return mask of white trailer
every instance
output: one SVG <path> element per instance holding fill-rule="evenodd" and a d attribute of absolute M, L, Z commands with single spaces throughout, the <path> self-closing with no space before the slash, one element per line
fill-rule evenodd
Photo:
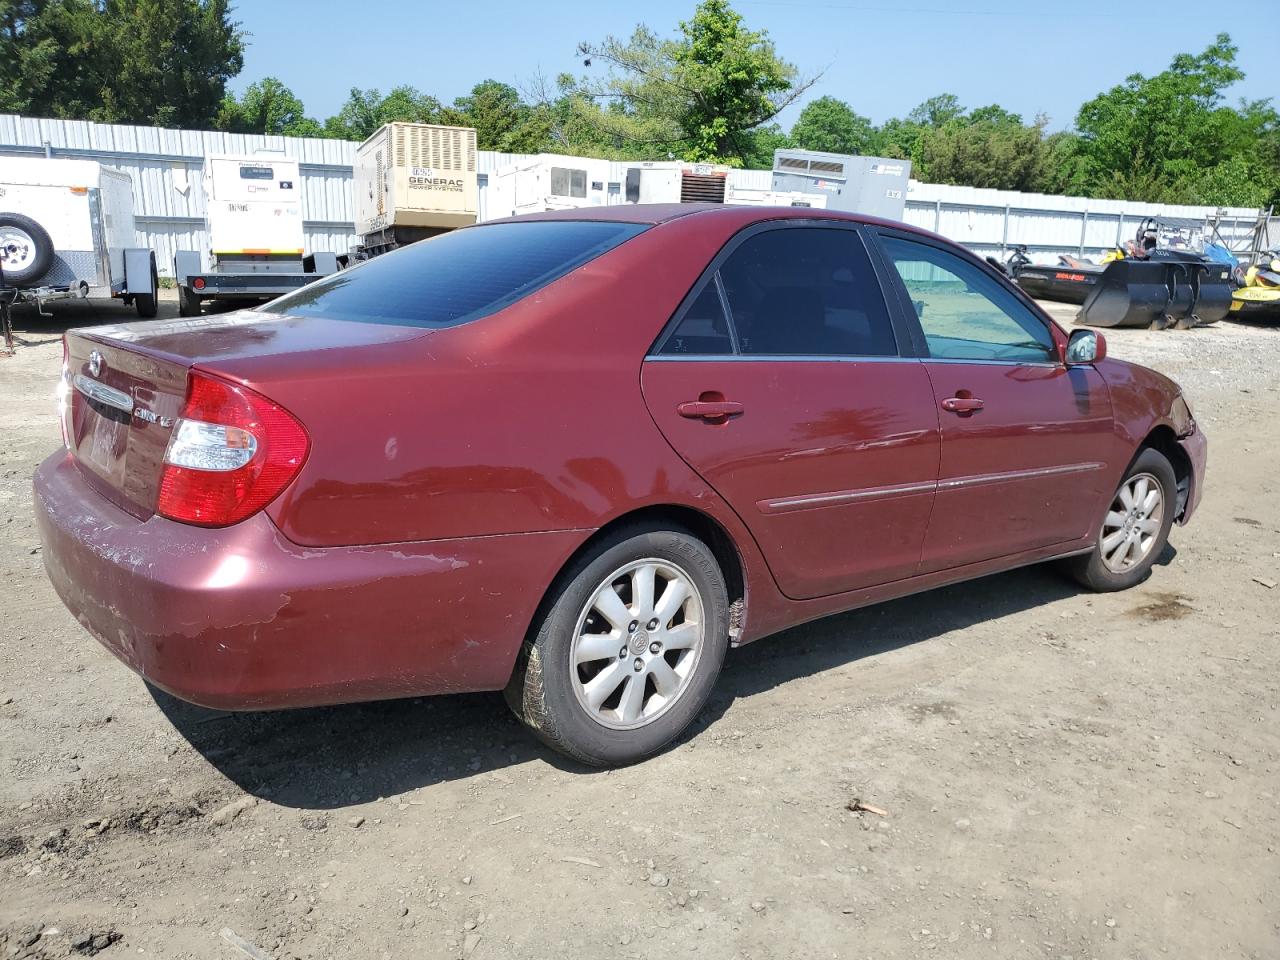
<path fill-rule="evenodd" d="M 620 183 L 608 181 L 613 164 L 607 160 L 541 153 L 535 157 L 507 165 L 490 174 L 485 196 L 485 219 L 492 219 L 536 212 L 621 204 Z"/>
<path fill-rule="evenodd" d="M 93 296 L 114 297 L 134 306 L 141 317 L 155 317 L 157 277 L 154 253 L 136 246 L 131 178 L 127 174 L 88 160 L 36 157 L 0 157 L 0 286 L 12 291 L 5 299 L 35 302 L 39 309 L 46 301 Z"/>
<path fill-rule="evenodd" d="M 354 254 L 361 260 L 412 242 L 477 222 L 478 198 L 476 131 L 472 128 L 401 122 L 385 124 L 357 148 L 353 179 L 355 230 L 361 241 Z"/>
<path fill-rule="evenodd" d="M 200 313 L 205 300 L 269 301 L 337 269 L 337 257 L 329 252 L 305 257 L 301 178 L 298 161 L 280 154 L 261 153 L 250 155 L 209 155 L 205 161 L 203 179 L 209 237 L 208 268 L 201 251 L 179 250 L 175 258 L 175 278 L 178 283 L 180 315 L 189 317 Z"/>

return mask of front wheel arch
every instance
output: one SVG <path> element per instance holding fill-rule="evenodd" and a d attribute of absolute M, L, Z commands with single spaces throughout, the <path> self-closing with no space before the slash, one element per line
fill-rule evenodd
<path fill-rule="evenodd" d="M 1137 459 L 1145 449 L 1153 449 L 1164 455 L 1173 468 L 1177 484 L 1177 497 L 1174 514 L 1176 520 L 1180 520 L 1184 513 L 1189 497 L 1192 478 L 1192 465 L 1186 452 L 1179 443 L 1175 431 L 1169 425 L 1161 424 L 1150 430 L 1134 454 L 1133 461 Z"/>

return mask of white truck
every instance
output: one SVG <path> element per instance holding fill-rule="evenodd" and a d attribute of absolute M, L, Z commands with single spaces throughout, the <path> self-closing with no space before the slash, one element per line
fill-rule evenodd
<path fill-rule="evenodd" d="M 246 302 L 271 300 L 337 270 L 337 255 L 328 252 L 305 255 L 301 178 L 298 161 L 274 152 L 248 155 L 210 155 L 205 159 L 203 181 L 209 237 L 209 269 L 205 269 L 202 251 L 178 250 L 175 257 L 175 279 L 178 286 L 180 315 L 198 316 L 204 301 L 213 300 Z"/>
<path fill-rule="evenodd" d="M 135 307 L 140 317 L 156 317 L 157 272 L 153 251 L 137 247 L 131 179 L 127 174 L 88 160 L 39 157 L 0 157 L 0 282 L 6 304 L 17 301 L 34 302 L 42 314 L 44 302 L 93 296 L 118 298 Z"/>
<path fill-rule="evenodd" d="M 354 252 L 355 259 L 367 259 L 405 244 L 477 222 L 478 202 L 476 131 L 472 128 L 402 122 L 392 122 L 380 128 L 357 148 L 353 180 L 355 227 L 360 242 Z"/>

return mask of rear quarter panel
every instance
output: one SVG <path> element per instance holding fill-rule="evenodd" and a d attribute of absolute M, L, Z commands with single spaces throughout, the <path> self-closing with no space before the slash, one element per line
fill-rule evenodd
<path fill-rule="evenodd" d="M 660 501 L 700 505 L 715 497 L 670 449 L 648 415 L 639 388 L 640 367 L 647 348 L 722 239 L 716 230 L 679 228 L 679 222 L 660 225 L 498 314 L 406 342 L 291 356 L 237 358 L 221 370 L 281 403 L 303 422 L 312 438 L 312 451 L 298 479 L 268 510 L 284 534 L 301 545 L 330 546 L 595 528 L 624 511 Z"/>

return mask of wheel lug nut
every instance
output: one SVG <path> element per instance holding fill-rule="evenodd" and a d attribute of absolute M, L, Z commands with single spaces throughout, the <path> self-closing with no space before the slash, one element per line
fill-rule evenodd
<path fill-rule="evenodd" d="M 659 624 L 657 618 L 655 618 L 650 620 L 646 628 L 650 630 L 656 630 Z"/>
<path fill-rule="evenodd" d="M 655 641 L 650 644 L 650 652 L 654 654 L 658 654 L 662 648 L 660 642 Z"/>
<path fill-rule="evenodd" d="M 620 659 L 625 659 L 626 655 L 627 657 L 628 650 L 626 646 L 625 646 L 620 649 L 619 656 Z"/>
<path fill-rule="evenodd" d="M 628 626 L 628 632 L 634 633 L 639 627 L 638 621 L 632 620 Z"/>
<path fill-rule="evenodd" d="M 644 663 L 641 658 L 637 657 L 634 661 L 633 667 L 636 672 L 643 670 Z"/>

